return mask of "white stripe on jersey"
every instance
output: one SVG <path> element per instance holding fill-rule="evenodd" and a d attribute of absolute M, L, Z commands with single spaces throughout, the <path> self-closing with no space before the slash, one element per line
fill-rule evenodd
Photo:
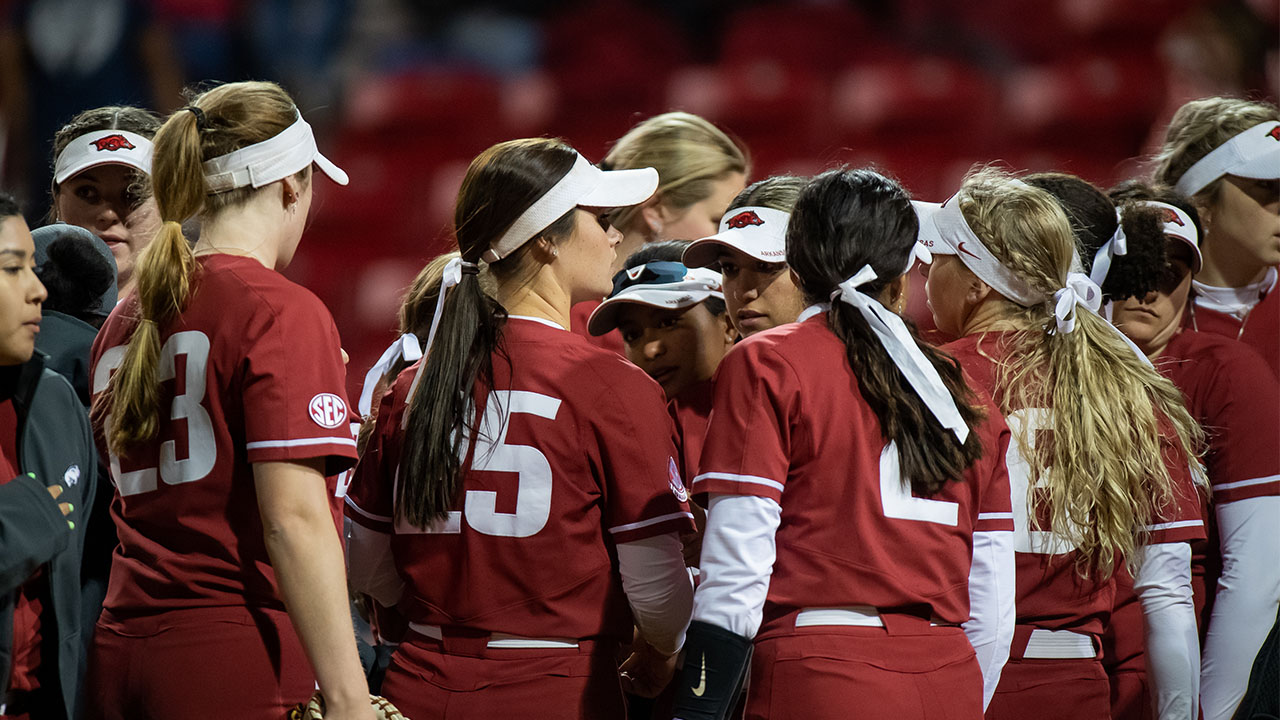
<path fill-rule="evenodd" d="M 692 512 L 677 512 L 641 521 L 618 526 L 608 529 L 612 533 L 617 533 L 646 527 L 673 519 L 684 517 L 693 518 Z"/>
<path fill-rule="evenodd" d="M 781 492 L 785 489 L 782 484 L 770 479 L 756 476 L 732 474 L 728 473 L 710 472 L 697 475 L 692 484 L 696 484 L 705 480 L 717 479 L 743 483 L 760 484 L 773 488 Z"/>
<path fill-rule="evenodd" d="M 1273 475 L 1271 476 L 1263 477 L 1228 483 L 1212 485 L 1212 490 L 1217 491 L 1222 490 L 1226 490 L 1263 484 L 1280 481 L 1280 475 Z"/>
<path fill-rule="evenodd" d="M 1180 521 L 1150 525 L 1145 528 L 1148 531 L 1156 531 L 1181 528 L 1203 526 L 1203 520 L 1188 520 L 1186 521 Z"/>
<path fill-rule="evenodd" d="M 388 523 L 392 522 L 392 518 L 371 513 L 366 511 L 358 506 L 352 499 L 350 495 L 346 495 L 344 499 L 347 506 L 351 508 L 360 515 L 371 520 Z"/>
<path fill-rule="evenodd" d="M 246 443 L 246 450 L 271 448 L 297 447 L 332 444 L 356 447 L 356 440 L 352 438 L 330 437 L 311 438 L 271 441 L 259 441 Z"/>
<path fill-rule="evenodd" d="M 1013 512 L 989 512 L 987 513 L 979 513 L 977 517 L 978 521 L 987 520 L 997 520 L 1006 519 L 1013 520 Z"/>

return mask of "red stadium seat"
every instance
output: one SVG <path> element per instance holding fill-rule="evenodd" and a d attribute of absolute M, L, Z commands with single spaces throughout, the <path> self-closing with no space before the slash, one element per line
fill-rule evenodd
<path fill-rule="evenodd" d="M 731 17 L 723 37 L 721 48 L 721 63 L 741 65 L 767 61 L 789 68 L 802 68 L 811 72 L 830 73 L 852 61 L 876 54 L 880 45 L 871 34 L 868 20 L 848 3 L 801 4 L 797 3 L 773 3 L 740 10 Z"/>

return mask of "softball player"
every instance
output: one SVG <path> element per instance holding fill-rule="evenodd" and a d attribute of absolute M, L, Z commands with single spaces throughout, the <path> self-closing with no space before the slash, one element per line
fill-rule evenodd
<path fill-rule="evenodd" d="M 75 117 L 54 136 L 53 219 L 89 229 L 106 243 L 114 255 L 117 268 L 118 297 L 123 298 L 134 287 L 133 271 L 139 256 L 159 228 L 159 216 L 150 189 L 153 138 L 160 125 L 159 119 L 149 111 L 129 106 L 112 106 L 86 110 Z"/>
<path fill-rule="evenodd" d="M 787 271 L 785 237 L 790 212 L 808 178 L 778 176 L 756 182 L 735 197 L 719 223 L 719 233 L 695 240 L 685 252 L 684 263 L 690 268 L 711 267 L 721 272 L 728 313 L 740 337 L 795 321 L 805 306 L 805 299 Z"/>
<path fill-rule="evenodd" d="M 99 333 L 92 355 L 95 431 L 117 490 L 112 510 L 119 536 L 106 603 L 91 652 L 87 707 L 92 718 L 144 719 L 207 715 L 212 707 L 228 717 L 277 719 L 319 687 L 326 696 L 329 717 L 373 718 L 354 642 L 339 533 L 341 513 L 334 475 L 352 465 L 356 454 L 343 398 L 345 376 L 336 327 L 319 299 L 279 274 L 295 255 L 315 190 L 312 164 L 340 184 L 348 177 L 318 152 L 311 130 L 283 89 L 271 83 L 235 83 L 212 88 L 170 117 L 156 135 L 153 173 L 163 228 L 136 264 L 137 290 L 115 309 Z M 193 249 L 184 238 L 180 222 L 200 212 L 203 232 Z"/>
<path fill-rule="evenodd" d="M 623 717 L 616 653 L 637 626 L 646 645 L 625 667 L 631 690 L 653 694 L 668 680 L 688 622 L 693 587 L 681 557 L 680 534 L 693 528 L 661 388 L 634 365 L 566 330 L 573 303 L 607 294 L 618 235 L 606 222 L 608 210 L 644 202 L 658 185 L 653 169 L 602 172 L 560 141 L 537 139 L 500 143 L 475 158 L 464 179 L 454 213 L 461 256 L 445 268 L 442 295 L 426 344 L 424 360 L 404 372 L 381 401 L 378 426 L 348 496 L 348 514 L 354 522 L 350 552 L 352 585 L 406 614 L 410 627 L 386 675 L 382 691 L 411 717 L 462 718 Z M 492 296 L 479 284 L 480 261 L 494 281 Z"/>
<path fill-rule="evenodd" d="M 979 718 L 984 705 L 984 679 L 994 689 L 1012 634 L 1012 514 L 1003 456 L 1010 434 L 989 399 L 970 392 L 955 361 L 916 339 L 894 311 L 903 301 L 918 230 L 915 210 L 899 184 L 869 170 L 834 170 L 818 176 L 801 193 L 789 220 L 785 258 L 809 304 L 796 323 L 756 333 L 728 353 L 716 376 L 714 409 L 693 491 L 708 495 L 709 513 L 698 587 L 675 716 L 683 719 L 724 717 L 752 649 L 747 718 L 943 718 Z"/>
<path fill-rule="evenodd" d="M 1108 680 L 1098 659 L 1099 641 L 1112 605 L 1115 567 L 1129 559 L 1142 566 L 1136 582 L 1153 628 L 1148 644 L 1161 718 L 1195 718 L 1198 653 L 1190 588 L 1190 541 L 1205 537 L 1189 466 L 1198 430 L 1171 384 L 1157 373 L 1096 313 L 1102 292 L 1082 274 L 1071 272 L 1075 244 L 1068 218 L 1052 195 L 993 170 L 971 174 L 957 194 L 933 212 L 930 233 L 934 258 L 925 287 L 939 328 L 962 339 L 944 346 L 1000 405 L 1015 439 L 1007 452 L 1017 555 L 1017 624 L 1011 655 L 987 713 L 987 718 L 1109 718 L 1110 710 Z"/>
<path fill-rule="evenodd" d="M 1280 112 L 1273 104 L 1218 97 L 1191 101 L 1176 112 L 1166 132 L 1154 179 L 1189 197 L 1198 210 L 1205 230 L 1201 244 L 1205 262 L 1192 283 L 1193 298 L 1186 322 L 1195 329 L 1241 339 L 1260 352 L 1275 374 L 1280 375 L 1280 294 L 1274 292 L 1280 260 Z"/>
<path fill-rule="evenodd" d="M 1193 585 L 1202 643 L 1201 708 L 1206 719 L 1231 718 L 1247 687 L 1252 662 L 1280 605 L 1280 566 L 1273 561 L 1280 548 L 1280 533 L 1272 520 L 1280 513 L 1280 449 L 1272 440 L 1280 434 L 1280 386 L 1258 353 L 1236 340 L 1182 327 L 1192 276 L 1201 266 L 1198 213 L 1188 201 L 1169 189 L 1152 188 L 1135 182 L 1112 191 L 1114 197 L 1161 212 L 1164 220 L 1153 234 L 1167 245 L 1168 260 L 1160 270 L 1160 287 L 1142 296 L 1126 295 L 1114 289 L 1135 283 L 1130 278 L 1153 274 L 1157 268 L 1145 267 L 1131 254 L 1115 259 L 1101 287 L 1115 299 L 1112 320 L 1152 361 L 1185 394 L 1191 415 L 1207 430 L 1206 471 L 1212 487 L 1212 508 L 1205 515 L 1210 541 L 1193 545 Z M 1145 679 L 1140 610 L 1131 590 L 1119 597 L 1109 634 L 1118 666 L 1112 673 L 1114 698 L 1127 687 L 1113 707 L 1116 717 L 1151 716 L 1141 690 Z"/>

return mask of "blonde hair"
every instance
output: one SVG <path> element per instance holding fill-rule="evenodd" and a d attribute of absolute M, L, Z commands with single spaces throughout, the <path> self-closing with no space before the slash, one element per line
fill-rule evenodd
<path fill-rule="evenodd" d="M 1280 109 L 1268 103 L 1229 97 L 1212 97 L 1189 101 L 1177 110 L 1168 126 L 1163 144 L 1155 159 L 1154 180 L 1173 187 L 1191 166 L 1236 135 L 1256 125 L 1271 120 L 1280 120 Z M 1221 184 L 1221 177 L 1195 194 L 1194 198 L 1202 204 L 1215 197 Z"/>
<path fill-rule="evenodd" d="M 699 116 L 684 112 L 670 112 L 645 119 L 616 142 L 604 159 L 602 166 L 611 169 L 626 169 L 652 167 L 658 171 L 660 180 L 655 196 L 668 206 L 677 209 L 686 208 L 709 197 L 713 190 L 712 183 L 734 172 L 746 174 L 749 166 L 748 159 L 742 147 L 716 126 Z M 640 211 L 638 206 L 622 209 L 615 216 L 613 224 L 624 232 L 632 230 Z"/>
<path fill-rule="evenodd" d="M 120 367 L 109 382 L 110 424 L 107 430 L 108 446 L 118 455 L 155 437 L 159 423 L 159 384 L 155 378 L 161 353 L 160 330 L 185 310 L 197 265 L 191 247 L 183 235 L 181 222 L 199 213 L 208 218 L 228 207 L 240 204 L 264 189 L 242 188 L 211 195 L 205 183 L 202 162 L 275 136 L 294 122 L 297 113 L 292 99 L 277 84 L 266 82 L 243 82 L 218 86 L 195 97 L 190 104 L 204 113 L 201 121 L 194 112 L 183 109 L 172 114 L 155 134 L 152 175 L 155 199 L 163 224 L 155 238 L 141 253 L 136 269 L 139 317 Z M 303 182 L 309 181 L 310 167 L 296 175 Z"/>
<path fill-rule="evenodd" d="M 1100 315 L 1079 309 L 1073 333 L 1057 332 L 1051 301 L 1024 308 L 1008 301 L 1009 319 L 1021 330 L 1015 331 L 997 373 L 996 398 L 1006 416 L 1016 409 L 1051 408 L 1053 436 L 1052 449 L 1034 448 L 1034 438 L 1018 432 L 1015 440 L 1030 469 L 1033 484 L 1046 488 L 1047 528 L 1034 519 L 1032 525 L 1071 542 L 1078 552 L 1078 569 L 1085 577 L 1093 567 L 1109 578 L 1118 556 L 1134 565 L 1147 528 L 1174 502 L 1175 487 L 1165 465 L 1163 445 L 1174 443 L 1187 462 L 1195 460 L 1203 441 L 1202 431 L 1186 410 L 1180 391 L 1139 357 Z M 1076 244 L 1068 218 L 1053 196 L 999 171 L 984 168 L 967 177 L 960 191 L 959 206 L 968 224 L 998 260 L 1048 300 L 1065 285 Z M 1028 507 L 1028 517 L 1040 518 L 1035 507 Z"/>

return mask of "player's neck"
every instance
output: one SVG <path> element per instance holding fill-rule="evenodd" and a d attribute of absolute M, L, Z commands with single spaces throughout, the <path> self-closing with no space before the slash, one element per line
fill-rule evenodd
<path fill-rule="evenodd" d="M 218 253 L 252 257 L 268 268 L 275 269 L 285 229 L 278 217 L 279 213 L 272 213 L 264 204 L 251 201 L 244 204 L 226 208 L 202 224 L 200 236 L 194 248 L 196 255 Z"/>
<path fill-rule="evenodd" d="M 545 267 L 528 282 L 508 282 L 500 284 L 497 290 L 495 299 L 505 308 L 508 314 L 545 319 L 555 323 L 566 329 L 570 328 L 570 316 L 571 300 L 569 296 L 549 275 Z"/>
<path fill-rule="evenodd" d="M 1202 246 L 1203 266 L 1195 276 L 1195 280 L 1207 286 L 1229 288 L 1241 288 L 1262 281 L 1266 274 L 1268 267 L 1259 263 L 1244 261 L 1240 258 L 1231 256 L 1241 254 L 1237 252 L 1230 252 L 1230 248 L 1221 248 L 1222 243 L 1216 244 L 1206 243 Z"/>
<path fill-rule="evenodd" d="M 1011 319 L 1011 302 L 1002 298 L 990 296 L 975 306 L 969 316 L 965 319 L 961 335 L 965 336 L 987 332 L 1017 331 L 1023 328 L 1018 323 Z"/>

